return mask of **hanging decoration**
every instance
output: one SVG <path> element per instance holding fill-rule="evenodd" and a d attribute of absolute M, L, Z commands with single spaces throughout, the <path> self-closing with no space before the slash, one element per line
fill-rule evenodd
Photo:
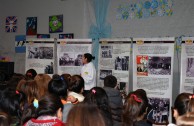
<path fill-rule="evenodd" d="M 140 2 L 134 3 L 120 4 L 117 8 L 117 13 L 116 18 L 120 20 L 138 19 L 154 17 L 159 16 L 172 16 L 173 12 L 173 0 L 141 0 Z"/>

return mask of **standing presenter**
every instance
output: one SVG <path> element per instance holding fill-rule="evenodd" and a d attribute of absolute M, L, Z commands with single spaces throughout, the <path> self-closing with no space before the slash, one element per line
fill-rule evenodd
<path fill-rule="evenodd" d="M 85 96 L 91 88 L 95 87 L 96 85 L 96 70 L 94 65 L 91 61 L 95 59 L 96 58 L 89 53 L 85 53 L 82 57 L 83 68 L 82 66 L 81 71 L 81 75 L 84 80 L 84 91 L 83 95 Z"/>

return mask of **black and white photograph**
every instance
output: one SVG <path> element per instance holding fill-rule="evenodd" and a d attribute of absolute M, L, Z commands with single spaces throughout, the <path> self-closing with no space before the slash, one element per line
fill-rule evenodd
<path fill-rule="evenodd" d="M 148 119 L 154 123 L 161 123 L 165 124 L 169 122 L 168 120 L 169 116 L 170 106 L 170 99 L 168 98 L 157 98 L 151 97 L 153 98 L 148 98 L 149 102 L 149 103 L 151 106 L 152 107 L 150 111 L 148 112 L 147 117 Z"/>
<path fill-rule="evenodd" d="M 119 89 L 120 91 L 124 91 L 126 88 L 126 82 L 120 82 L 119 85 Z"/>
<path fill-rule="evenodd" d="M 104 80 L 105 77 L 109 75 L 112 75 L 112 70 L 100 70 L 100 79 L 103 80 Z"/>
<path fill-rule="evenodd" d="M 82 66 L 83 65 L 82 60 L 82 54 L 78 54 L 76 57 L 75 62 L 75 66 Z"/>
<path fill-rule="evenodd" d="M 194 77 L 194 58 L 187 58 L 187 61 L 186 68 L 187 66 L 186 71 L 186 77 Z"/>
<path fill-rule="evenodd" d="M 60 56 L 59 61 L 59 65 L 62 66 L 74 66 L 75 59 L 75 55 L 71 53 L 64 53 Z"/>
<path fill-rule="evenodd" d="M 163 57 L 149 56 L 148 59 L 148 65 L 149 63 L 148 69 L 148 73 L 154 75 L 171 75 L 171 57 Z"/>
<path fill-rule="evenodd" d="M 50 64 L 45 66 L 44 73 L 47 74 L 53 74 L 54 72 L 53 67 L 54 65 L 52 61 Z"/>
<path fill-rule="evenodd" d="M 128 71 L 129 60 L 129 56 L 117 56 L 115 60 L 115 70 Z"/>
<path fill-rule="evenodd" d="M 104 58 L 112 58 L 112 46 L 101 46 L 101 57 Z"/>
<path fill-rule="evenodd" d="M 28 59 L 53 59 L 53 47 L 28 47 Z"/>

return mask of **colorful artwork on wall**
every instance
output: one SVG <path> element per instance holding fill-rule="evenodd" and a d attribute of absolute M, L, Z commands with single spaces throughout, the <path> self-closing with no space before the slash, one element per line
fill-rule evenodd
<path fill-rule="evenodd" d="M 63 15 L 56 15 L 54 16 L 50 16 L 49 19 L 49 33 L 52 33 L 63 32 Z"/>
<path fill-rule="evenodd" d="M 26 36 L 24 35 L 16 35 L 15 38 L 15 52 L 18 53 L 25 53 L 26 51 Z"/>
<path fill-rule="evenodd" d="M 59 34 L 59 39 L 73 39 L 74 38 L 74 34 L 72 33 L 68 33 L 66 34 Z"/>
<path fill-rule="evenodd" d="M 27 17 L 26 22 L 26 35 L 36 35 L 37 33 L 37 17 Z"/>
<path fill-rule="evenodd" d="M 9 16 L 6 18 L 6 22 L 5 31 L 8 32 L 16 32 L 17 30 L 17 17 L 15 16 Z"/>
<path fill-rule="evenodd" d="M 173 0 L 141 0 L 140 2 L 134 3 L 120 4 L 117 8 L 117 13 L 116 18 L 121 20 L 136 19 L 148 18 L 152 17 L 161 16 L 171 16 L 173 13 Z"/>

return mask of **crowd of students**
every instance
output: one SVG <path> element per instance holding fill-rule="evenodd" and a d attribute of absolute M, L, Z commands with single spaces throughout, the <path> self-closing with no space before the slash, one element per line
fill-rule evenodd
<path fill-rule="evenodd" d="M 151 108 L 145 89 L 139 89 L 129 92 L 128 96 L 123 96 L 118 89 L 117 79 L 114 75 L 109 75 L 104 78 L 104 87 L 96 87 L 94 82 L 95 76 L 93 66 L 90 62 L 95 58 L 90 55 L 85 55 L 83 60 L 86 60 L 86 66 L 83 67 L 81 75 L 71 75 L 67 73 L 61 75 L 55 74 L 51 77 L 46 74 L 37 74 L 34 69 L 29 69 L 25 75 L 19 74 L 15 74 L 8 80 L 0 84 L 0 126 L 43 126 L 41 125 L 48 126 L 151 126 L 153 122 L 147 119 L 147 114 Z M 187 93 L 182 93 L 178 95 L 172 108 L 174 123 L 167 124 L 170 126 L 175 125 L 186 126 L 194 125 L 194 95 Z M 89 80 L 93 72 L 92 81 Z"/>

